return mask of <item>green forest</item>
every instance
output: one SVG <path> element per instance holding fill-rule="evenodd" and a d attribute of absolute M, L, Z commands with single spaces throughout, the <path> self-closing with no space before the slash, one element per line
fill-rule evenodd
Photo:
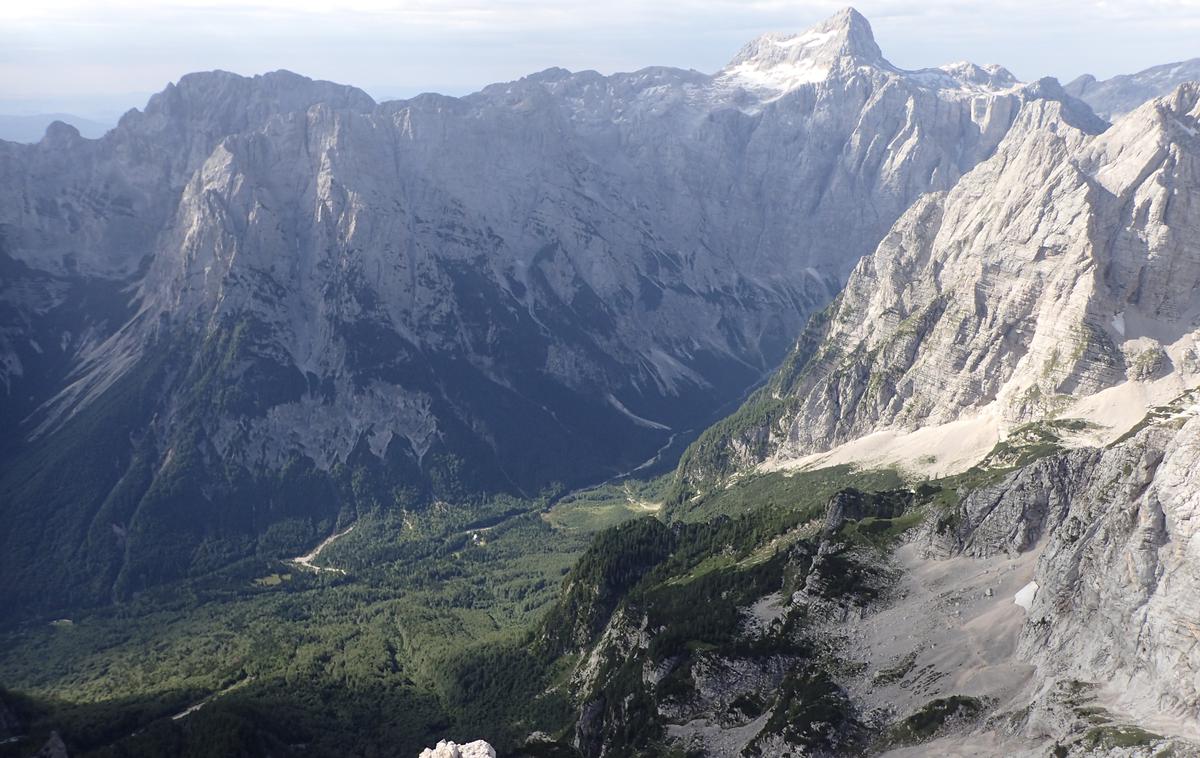
<path fill-rule="evenodd" d="M 20 738 L 0 746 L 0 755 L 27 756 L 57 729 L 75 756 L 412 755 L 441 738 L 489 740 L 506 754 L 570 754 L 579 694 L 564 684 L 576 661 L 618 607 L 643 609 L 662 630 L 647 653 L 656 661 L 716 648 L 737 655 L 774 653 L 807 654 L 792 642 L 761 642 L 762 650 L 743 650 L 735 634 L 739 604 L 793 582 L 811 561 L 811 540 L 831 494 L 850 485 L 878 491 L 902 484 L 894 472 L 827 471 L 753 476 L 703 499 L 664 507 L 672 479 L 619 482 L 556 498 L 525 500 L 503 497 L 461 506 L 440 502 L 423 509 L 379 509 L 323 549 L 312 568 L 281 560 L 247 559 L 208 574 L 138 593 L 129 600 L 66 618 L 44 618 L 7 627 L 0 642 L 1 699 L 22 725 Z M 654 719 L 622 715 L 616 743 L 651 756 L 664 751 Z M 869 532 L 892 536 L 916 522 L 899 518 Z M 643 698 L 669 699 L 677 675 Z M 540 731 L 553 741 L 525 748 L 525 736 Z M 879 542 L 848 529 L 847 536 L 868 546 Z M 939 487 L 929 487 L 927 500 L 934 503 Z"/>
<path fill-rule="evenodd" d="M 511 696 L 537 681 L 522 648 L 530 625 L 549 610 L 566 575 L 598 530 L 650 512 L 661 481 L 602 486 L 555 502 L 504 497 L 464 504 L 437 503 L 424 509 L 381 509 L 359 520 L 352 531 L 328 546 L 316 561 L 319 571 L 281 560 L 246 559 L 207 574 L 144 591 L 122 602 L 63 618 L 44 617 L 5 626 L 0 637 L 0 699 L 21 723 L 21 738 L 0 745 L 0 755 L 25 755 L 37 749 L 53 729 L 60 732 L 74 755 L 120 756 L 177 754 L 191 756 L 263 755 L 411 755 L 442 737 L 483 738 L 511 746 L 530 731 L 563 724 L 567 705 L 562 699 Z M 171 718 L 200 704 L 187 717 Z"/>

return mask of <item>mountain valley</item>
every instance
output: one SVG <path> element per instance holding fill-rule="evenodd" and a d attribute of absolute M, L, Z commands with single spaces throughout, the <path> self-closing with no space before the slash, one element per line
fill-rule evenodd
<path fill-rule="evenodd" d="M 37 144 L 0 143 L 0 476 L 0 756 L 414 756 L 440 740 L 487 741 L 503 756 L 1200 756 L 1200 563 L 1194 514 L 1200 499 L 1200 88 L 1187 62 L 1108 80 L 1022 82 L 996 64 L 902 70 L 886 60 L 865 17 L 847 8 L 806 32 L 760 36 L 714 74 L 659 67 L 612 75 L 551 69 L 458 98 L 430 94 L 381 104 L 357 89 L 281 71 L 249 78 L 219 71 L 185 75 L 97 140 L 57 122 Z"/>

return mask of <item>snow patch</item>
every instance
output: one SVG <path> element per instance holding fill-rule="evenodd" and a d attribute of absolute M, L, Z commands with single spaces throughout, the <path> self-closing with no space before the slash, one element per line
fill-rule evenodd
<path fill-rule="evenodd" d="M 749 89 L 767 90 L 780 95 L 805 84 L 810 84 L 825 81 L 831 72 L 831 67 L 809 60 L 802 60 L 792 63 L 785 63 L 768 67 L 749 61 L 730 68 L 720 77 L 723 82 L 732 85 L 742 86 Z"/>
<path fill-rule="evenodd" d="M 794 36 L 781 38 L 767 38 L 768 41 L 777 46 L 788 49 L 818 46 L 832 39 L 837 34 L 836 30 L 822 31 L 810 30 Z"/>
<path fill-rule="evenodd" d="M 1113 317 L 1111 323 L 1113 327 L 1123 338 L 1126 334 L 1125 311 L 1121 311 Z"/>
<path fill-rule="evenodd" d="M 1027 613 L 1031 611 L 1033 602 L 1040 586 L 1035 581 L 1030 581 L 1015 594 L 1013 602 L 1024 609 Z"/>

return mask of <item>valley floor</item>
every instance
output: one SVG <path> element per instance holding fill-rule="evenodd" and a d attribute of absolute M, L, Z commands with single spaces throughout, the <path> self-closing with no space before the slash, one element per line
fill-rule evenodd
<path fill-rule="evenodd" d="M 505 736 L 476 707 L 451 697 L 475 647 L 514 639 L 556 598 L 561 579 L 597 530 L 652 511 L 657 485 L 639 483 L 595 488 L 558 502 L 506 500 L 467 508 L 433 507 L 429 512 L 367 517 L 327 537 L 310 552 L 291 560 L 249 560 L 216 574 L 173 585 L 118 606 L 74 614 L 70 623 L 29 622 L 0 631 L 0 705 L 12 708 L 22 725 L 12 741 L 0 741 L 0 756 L 23 756 L 46 740 L 51 729 L 62 731 L 74 755 L 171 755 L 196 729 L 217 734 L 205 755 L 224 756 L 269 749 L 285 754 L 302 748 L 307 755 L 370 755 L 384 744 L 396 755 L 414 755 L 449 732 L 461 738 L 489 737 L 501 743 Z M 496 521 L 484 530 L 470 524 Z"/>

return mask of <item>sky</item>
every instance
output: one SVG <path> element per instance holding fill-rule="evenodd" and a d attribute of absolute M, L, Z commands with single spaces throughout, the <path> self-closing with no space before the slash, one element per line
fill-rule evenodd
<path fill-rule="evenodd" d="M 658 64 L 716 72 L 751 38 L 768 31 L 800 31 L 846 6 L 845 2 L 799 2 L 790 0 L 213 0 L 0 0 L 0 113 L 63 112 L 109 120 L 188 72 L 218 68 L 249 75 L 281 68 L 362 87 L 378 99 L 410 96 L 427 90 L 459 95 L 553 66 L 610 73 Z M 1003 64 L 1024 80 L 1053 75 L 1065 82 L 1084 72 L 1105 77 L 1200 55 L 1200 0 L 989 0 L 985 3 L 942 0 L 862 0 L 853 5 L 870 20 L 883 53 L 898 67 L 917 68 L 960 60 Z"/>

